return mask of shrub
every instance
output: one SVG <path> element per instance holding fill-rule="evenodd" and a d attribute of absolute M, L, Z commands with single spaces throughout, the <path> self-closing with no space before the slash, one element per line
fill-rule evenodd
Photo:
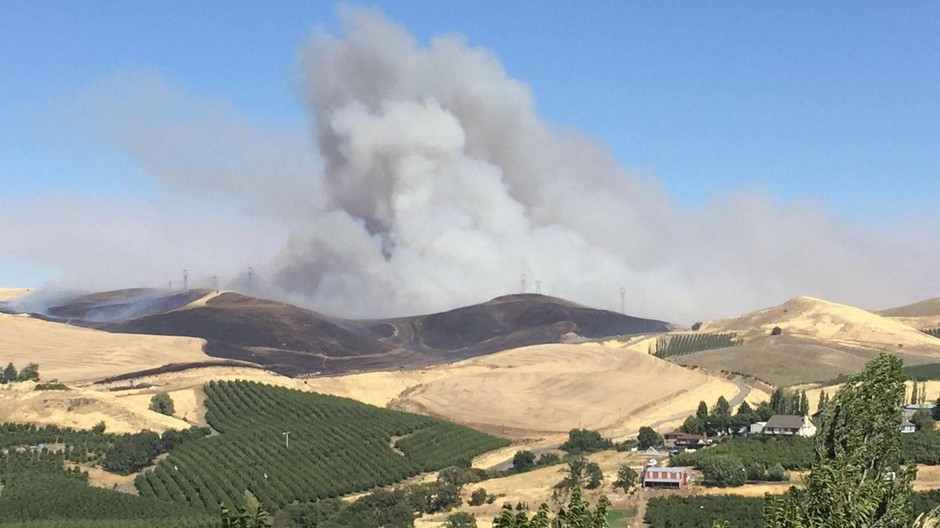
<path fill-rule="evenodd" d="M 777 463 L 770 467 L 767 473 L 767 480 L 774 481 L 783 481 L 788 480 L 788 476 L 785 470 L 781 464 Z"/>
<path fill-rule="evenodd" d="M 541 467 L 556 465 L 562 463 L 562 459 L 558 454 L 549 452 L 541 454 L 536 461 L 536 466 Z"/>
<path fill-rule="evenodd" d="M 468 513 L 464 512 L 460 512 L 448 516 L 443 525 L 444 528 L 477 528 L 476 519 Z"/>
<path fill-rule="evenodd" d="M 766 469 L 764 465 L 758 462 L 752 462 L 746 466 L 747 479 L 752 481 L 756 481 L 765 480 L 765 475 Z"/>
<path fill-rule="evenodd" d="M 174 403 L 171 397 L 165 392 L 157 392 L 151 399 L 149 409 L 156 412 L 169 416 L 171 416 L 175 413 Z"/>
<path fill-rule="evenodd" d="M 484 488 L 478 488 L 471 493 L 471 497 L 468 503 L 471 506 L 477 506 L 481 505 L 485 503 L 488 495 Z"/>

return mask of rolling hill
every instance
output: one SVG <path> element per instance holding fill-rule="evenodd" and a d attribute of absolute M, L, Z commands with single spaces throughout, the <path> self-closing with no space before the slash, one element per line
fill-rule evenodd
<path fill-rule="evenodd" d="M 39 363 L 42 379 L 55 379 L 69 383 L 95 380 L 131 371 L 158 367 L 171 363 L 202 362 L 213 359 L 203 352 L 204 340 L 187 337 L 113 333 L 44 320 L 24 315 L 0 314 L 0 360 L 5 364 L 12 361 L 19 369 L 30 362 Z"/>
<path fill-rule="evenodd" d="M 744 342 L 737 346 L 695 353 L 674 358 L 681 365 L 704 367 L 712 370 L 738 373 L 754 377 L 774 385 L 786 385 L 830 380 L 841 374 L 856 372 L 882 349 L 899 355 L 908 365 L 940 361 L 940 341 L 896 320 L 849 306 L 808 297 L 797 297 L 780 305 L 740 316 L 712 321 L 704 325 L 699 331 L 712 333 L 731 332 Z M 781 329 L 780 335 L 770 335 L 775 326 Z"/>
<path fill-rule="evenodd" d="M 362 400 L 378 405 L 440 417 L 498 435 L 523 440 L 556 443 L 572 428 L 582 427 L 599 430 L 612 438 L 635 434 L 641 426 L 652 425 L 663 429 L 677 425 L 703 400 L 713 402 L 722 396 L 731 401 L 743 396 L 760 399 L 768 397 L 758 390 L 749 395 L 749 388 L 722 378 L 687 369 L 615 343 L 584 343 L 535 345 L 419 370 L 366 373 L 306 380 L 313 390 Z"/>
<path fill-rule="evenodd" d="M 878 314 L 918 329 L 927 329 L 940 328 L 940 298 L 934 298 L 907 305 L 893 308 L 877 312 Z"/>
<path fill-rule="evenodd" d="M 248 361 L 290 376 L 410 368 L 454 361 L 523 346 L 644 333 L 663 332 L 674 328 L 671 324 L 586 307 L 560 299 L 539 295 L 513 295 L 500 297 L 484 303 L 434 314 L 378 320 L 350 320 L 331 317 L 285 303 L 256 298 L 232 292 L 195 291 L 158 294 L 152 290 L 127 290 L 83 296 L 51 306 L 43 312 L 44 317 L 110 332 L 194 337 L 206 340 L 205 353 L 214 357 Z"/>

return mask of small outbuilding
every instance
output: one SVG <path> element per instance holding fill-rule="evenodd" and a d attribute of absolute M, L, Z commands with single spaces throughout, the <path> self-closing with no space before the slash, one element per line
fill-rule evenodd
<path fill-rule="evenodd" d="M 675 467 L 666 467 L 655 465 L 650 465 L 645 468 L 643 475 L 642 484 L 643 488 L 668 489 L 681 489 L 688 485 L 691 480 L 690 472 L 688 467 L 681 466 Z"/>

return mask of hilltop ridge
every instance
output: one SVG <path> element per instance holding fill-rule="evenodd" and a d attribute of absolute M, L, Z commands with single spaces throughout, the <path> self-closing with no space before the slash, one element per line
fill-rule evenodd
<path fill-rule="evenodd" d="M 252 362 L 283 374 L 302 375 L 419 367 L 469 358 L 524 346 L 668 331 L 677 327 L 669 323 L 586 307 L 563 299 L 537 294 L 520 294 L 501 296 L 486 302 L 431 314 L 383 319 L 355 320 L 332 317 L 283 302 L 264 299 L 228 291 L 193 290 L 181 292 L 146 290 L 121 290 L 80 296 L 57 303 L 42 312 L 45 318 L 114 333 L 181 336 L 205 339 L 205 353 L 214 357 Z"/>

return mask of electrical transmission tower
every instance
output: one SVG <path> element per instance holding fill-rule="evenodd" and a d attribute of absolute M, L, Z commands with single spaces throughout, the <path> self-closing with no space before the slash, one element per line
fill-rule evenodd
<path fill-rule="evenodd" d="M 621 302 L 620 311 L 625 314 L 625 301 L 626 289 L 622 286 L 620 290 Z"/>
<path fill-rule="evenodd" d="M 183 273 L 183 289 L 184 291 L 188 291 L 188 270 L 184 268 Z"/>
<path fill-rule="evenodd" d="M 536 280 L 535 283 L 535 293 L 540 295 L 542 293 L 541 290 L 541 280 Z"/>
<path fill-rule="evenodd" d="M 521 284 L 521 293 L 525 293 L 526 291 L 525 286 L 526 280 L 526 276 L 525 274 L 521 274 L 520 278 Z"/>

